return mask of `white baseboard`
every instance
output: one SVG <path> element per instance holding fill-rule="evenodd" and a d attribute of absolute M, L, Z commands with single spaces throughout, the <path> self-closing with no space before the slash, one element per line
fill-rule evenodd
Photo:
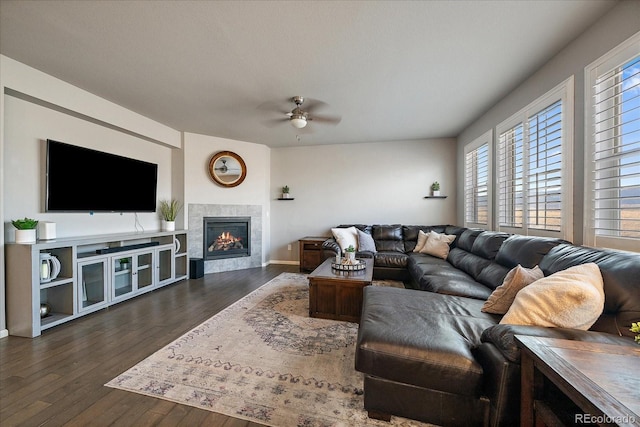
<path fill-rule="evenodd" d="M 7 337 L 9 334 L 7 329 L 2 329 L 4 330 L 0 330 L 0 339 L 3 338 Z"/>

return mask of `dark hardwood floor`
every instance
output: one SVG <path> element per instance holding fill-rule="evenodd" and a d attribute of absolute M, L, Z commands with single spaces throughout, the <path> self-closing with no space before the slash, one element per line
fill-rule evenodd
<path fill-rule="evenodd" d="M 157 290 L 46 331 L 39 337 L 33 339 L 10 336 L 0 340 L 0 426 L 15 426 L 207 426 L 244 427 L 261 425 L 192 407 L 107 387 L 104 384 L 164 346 L 242 297 L 283 272 L 298 272 L 298 266 L 271 265 L 264 268 L 209 274 L 200 279 L 186 280 Z"/>

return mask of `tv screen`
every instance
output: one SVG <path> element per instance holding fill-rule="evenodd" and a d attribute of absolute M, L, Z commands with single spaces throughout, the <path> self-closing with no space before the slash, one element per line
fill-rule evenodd
<path fill-rule="evenodd" d="M 45 211 L 50 212 L 156 212 L 157 175 L 157 164 L 142 161 L 77 146 L 52 140 L 47 140 L 47 150 Z"/>

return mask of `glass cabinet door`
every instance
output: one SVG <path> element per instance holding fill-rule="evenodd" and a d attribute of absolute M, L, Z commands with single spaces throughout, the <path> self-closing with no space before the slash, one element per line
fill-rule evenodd
<path fill-rule="evenodd" d="M 111 289 L 112 295 L 111 294 L 112 299 L 116 299 L 125 298 L 132 295 L 135 291 L 134 282 L 134 266 L 133 268 L 134 257 L 130 255 L 128 256 L 121 256 L 111 257 L 112 273 L 112 285 Z"/>
<path fill-rule="evenodd" d="M 147 252 L 135 256 L 136 261 L 135 268 L 135 281 L 137 285 L 137 290 L 151 290 L 153 286 L 154 282 L 153 273 L 154 272 L 153 265 L 153 252 Z"/>
<path fill-rule="evenodd" d="M 157 272 L 158 270 L 157 285 L 162 286 L 169 283 L 173 280 L 174 276 L 174 244 L 167 247 L 157 250 Z"/>
<path fill-rule="evenodd" d="M 78 262 L 78 308 L 79 312 L 84 312 L 99 309 L 107 305 L 107 259 L 101 259 L 103 260 Z"/>

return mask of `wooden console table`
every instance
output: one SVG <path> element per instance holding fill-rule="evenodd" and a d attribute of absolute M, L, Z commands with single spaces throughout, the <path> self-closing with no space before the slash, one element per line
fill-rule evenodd
<path fill-rule="evenodd" d="M 627 346 L 517 335 L 516 342 L 521 349 L 521 426 L 591 425 L 640 426 L 640 380 L 637 371 L 640 361 L 640 346 L 631 345 Z M 554 387 L 571 401 L 574 409 L 567 410 L 566 405 L 549 398 L 548 387 Z"/>

